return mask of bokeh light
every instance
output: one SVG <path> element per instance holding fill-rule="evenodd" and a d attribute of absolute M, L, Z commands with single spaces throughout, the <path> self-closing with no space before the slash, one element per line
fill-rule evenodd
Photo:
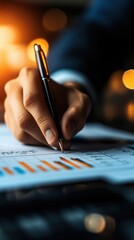
<path fill-rule="evenodd" d="M 123 83 L 125 87 L 131 90 L 134 90 L 134 70 L 132 69 L 129 70 L 124 72 L 122 79 Z"/>
<path fill-rule="evenodd" d="M 67 17 L 65 13 L 62 10 L 54 8 L 49 10 L 44 14 L 43 19 L 43 25 L 45 28 L 46 29 L 53 32 L 58 31 L 65 27 L 65 26 L 67 23 Z"/>
<path fill-rule="evenodd" d="M 100 233 L 104 231 L 106 224 L 105 218 L 103 217 L 104 216 L 99 214 L 93 213 L 91 214 L 90 214 L 86 216 L 84 221 L 86 229 L 91 232 L 94 233 Z"/>
<path fill-rule="evenodd" d="M 128 119 L 129 119 L 130 122 L 134 122 L 134 102 L 130 102 L 130 104 L 129 102 L 126 109 L 126 113 L 128 114 L 126 114 Z"/>
<path fill-rule="evenodd" d="M 28 44 L 27 49 L 27 53 L 28 57 L 31 61 L 35 62 L 35 58 L 34 47 L 33 49 L 34 44 L 38 44 L 41 45 L 42 49 L 43 49 L 46 56 L 47 56 L 48 51 L 49 47 L 49 45 L 47 41 L 45 39 L 41 38 L 38 38 L 33 40 Z"/>
<path fill-rule="evenodd" d="M 113 217 L 100 214 L 96 213 L 90 213 L 85 216 L 84 223 L 86 230 L 94 234 L 101 234 L 101 239 L 103 239 L 102 236 L 107 236 L 106 240 L 107 239 L 111 239 L 110 235 L 111 236 L 112 236 L 114 231 L 115 231 L 116 223 L 114 218 Z M 107 237 L 109 236 L 110 238 Z"/>
<path fill-rule="evenodd" d="M 28 58 L 26 52 L 26 46 L 22 44 L 13 44 L 15 45 L 11 44 L 13 45 L 8 45 L 8 49 L 6 58 L 7 60 L 7 64 L 13 69 L 18 70 L 25 66 L 27 63 L 28 65 Z"/>
<path fill-rule="evenodd" d="M 6 47 L 7 44 L 12 43 L 14 42 L 17 37 L 17 30 L 14 26 L 6 25 L 0 25 L 0 48 Z"/>
<path fill-rule="evenodd" d="M 122 79 L 123 71 L 119 70 L 119 71 L 114 72 L 111 76 L 109 80 L 109 87 L 110 91 L 114 92 L 115 93 L 121 94 L 125 92 L 126 92 L 126 88 L 124 86 L 122 82 Z"/>

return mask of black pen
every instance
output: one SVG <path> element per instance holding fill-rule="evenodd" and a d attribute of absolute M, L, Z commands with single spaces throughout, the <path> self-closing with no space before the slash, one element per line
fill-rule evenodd
<path fill-rule="evenodd" d="M 60 121 L 57 113 L 55 107 L 52 92 L 50 85 L 50 77 L 47 63 L 46 58 L 44 52 L 41 47 L 40 45 L 36 44 L 35 43 L 34 48 L 35 54 L 37 66 L 40 74 L 41 78 L 43 84 L 42 84 L 46 94 L 47 99 L 47 103 L 51 114 L 53 118 L 54 119 L 58 134 L 58 142 L 60 149 L 63 153 L 64 150 L 63 143 L 63 135 L 61 129 Z"/>

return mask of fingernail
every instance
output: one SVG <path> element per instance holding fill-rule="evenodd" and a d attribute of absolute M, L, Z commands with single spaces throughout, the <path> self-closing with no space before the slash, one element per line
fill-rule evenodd
<path fill-rule="evenodd" d="M 46 130 L 45 135 L 45 136 L 48 143 L 48 144 L 52 144 L 50 143 L 54 142 L 54 141 L 56 137 L 56 136 L 53 130 L 50 129 Z"/>

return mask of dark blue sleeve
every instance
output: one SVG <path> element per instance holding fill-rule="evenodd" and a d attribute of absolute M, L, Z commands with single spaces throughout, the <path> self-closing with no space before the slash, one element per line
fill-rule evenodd
<path fill-rule="evenodd" d="M 54 45 L 50 51 L 48 57 L 48 61 L 50 68 L 51 72 L 61 69 L 71 69 L 82 72 L 89 78 L 97 92 L 101 91 L 109 77 L 112 72 L 118 69 L 123 69 L 126 60 L 134 47 L 134 0 L 94 0 L 92 5 L 86 8 L 82 15 L 75 22 L 71 27 L 64 32 Z"/>

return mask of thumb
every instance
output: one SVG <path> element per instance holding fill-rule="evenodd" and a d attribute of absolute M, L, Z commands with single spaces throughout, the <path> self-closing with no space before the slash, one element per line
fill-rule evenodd
<path fill-rule="evenodd" d="M 69 140 L 78 132 L 83 128 L 88 116 L 90 111 L 91 111 L 91 103 L 88 96 L 82 93 L 83 97 L 83 99 L 79 99 L 81 100 L 76 102 L 70 104 L 70 105 L 67 110 L 64 114 L 62 120 L 62 131 L 65 139 Z"/>

